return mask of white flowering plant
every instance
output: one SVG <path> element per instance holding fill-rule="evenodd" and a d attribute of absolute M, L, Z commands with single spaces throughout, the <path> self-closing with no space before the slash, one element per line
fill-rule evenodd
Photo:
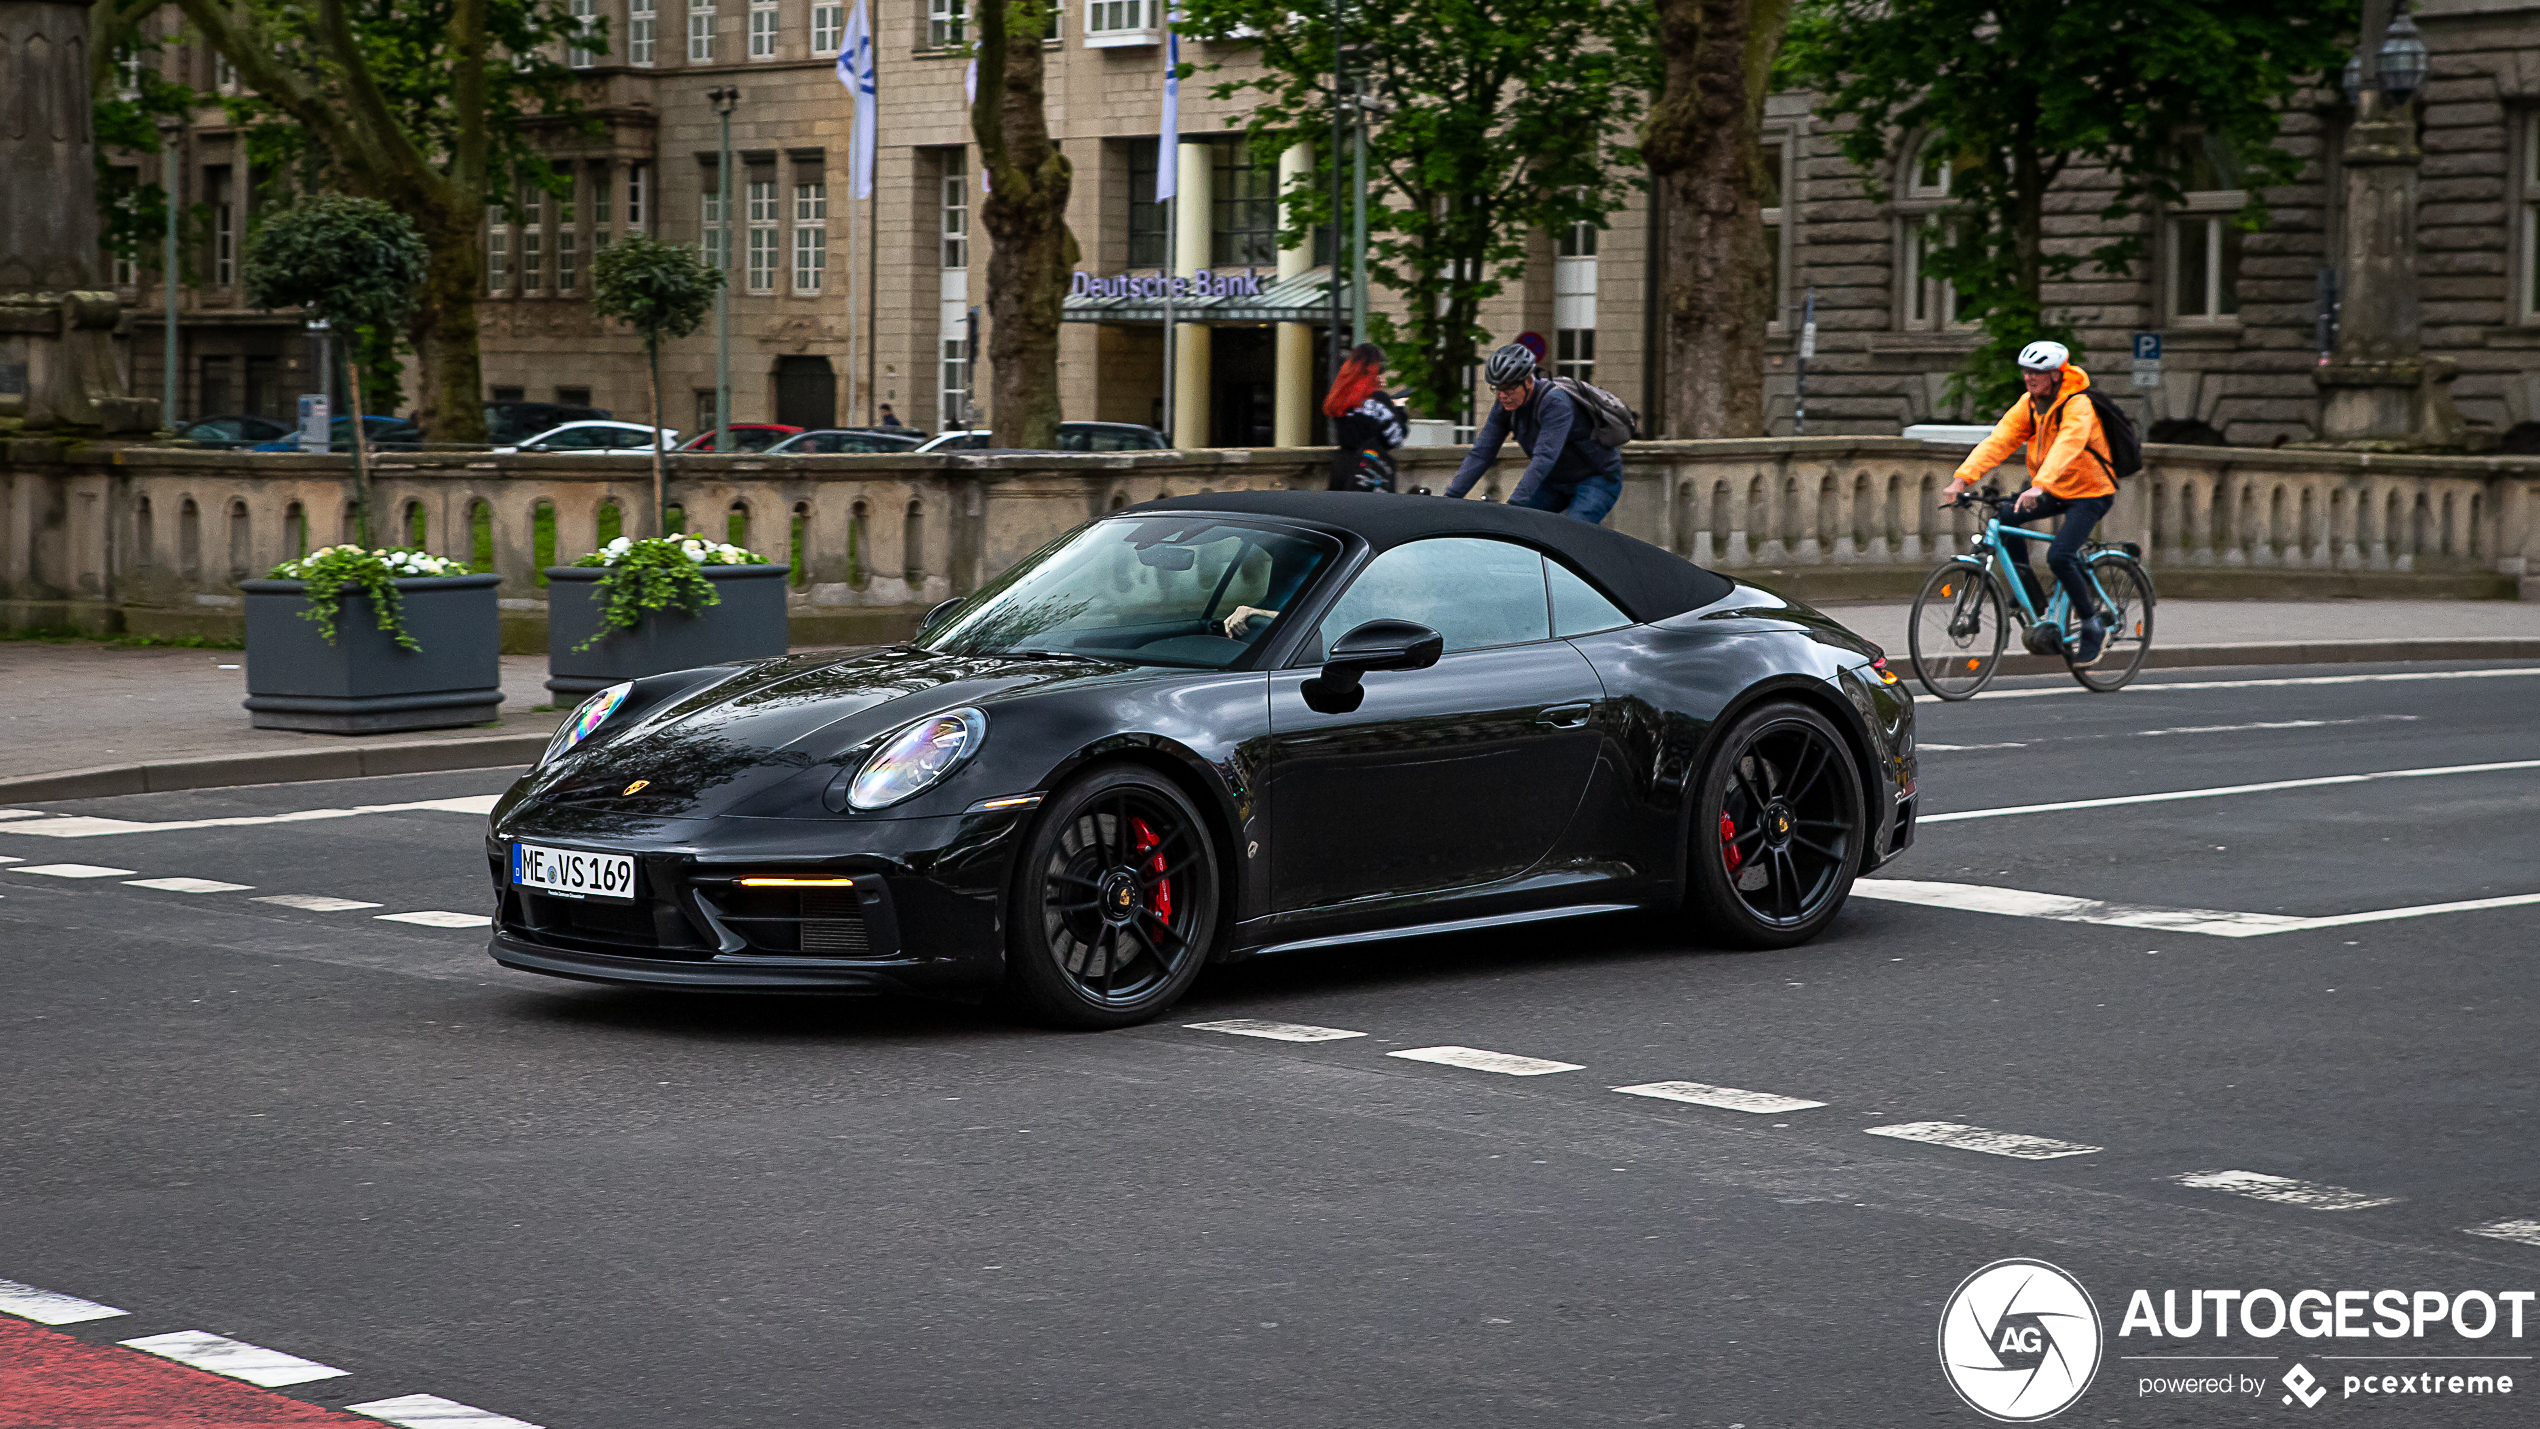
<path fill-rule="evenodd" d="M 471 573 L 466 563 L 407 548 L 365 548 L 352 543 L 325 547 L 273 567 L 270 578 L 303 581 L 307 606 L 302 617 L 318 624 L 327 643 L 336 643 L 335 621 L 345 597 L 356 592 L 369 596 L 378 628 L 410 652 L 421 648 L 404 627 L 401 597 L 395 583 L 399 579 L 464 575 Z"/>
<path fill-rule="evenodd" d="M 584 649 L 612 632 L 634 630 L 648 613 L 674 608 L 693 618 L 721 599 L 702 572 L 702 567 L 770 564 L 765 557 L 734 545 L 685 536 L 632 539 L 621 536 L 573 562 L 574 566 L 606 568 L 598 584 L 603 604 L 598 630 L 577 649 Z"/>

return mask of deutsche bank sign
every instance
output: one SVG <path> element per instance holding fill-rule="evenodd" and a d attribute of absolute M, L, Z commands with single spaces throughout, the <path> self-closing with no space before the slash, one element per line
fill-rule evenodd
<path fill-rule="evenodd" d="M 1161 274 L 1120 274 L 1105 278 L 1081 271 L 1073 274 L 1071 297 L 1099 299 L 1132 298 L 1163 300 L 1167 295 L 1167 283 L 1175 300 L 1232 297 L 1260 297 L 1263 281 L 1256 267 L 1239 271 L 1200 270 L 1188 277 L 1167 277 Z"/>

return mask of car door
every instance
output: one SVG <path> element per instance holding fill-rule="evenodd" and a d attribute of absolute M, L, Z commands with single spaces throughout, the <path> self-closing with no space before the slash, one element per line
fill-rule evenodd
<path fill-rule="evenodd" d="M 1317 712 L 1302 691 L 1320 664 L 1280 671 L 1271 681 L 1272 744 L 1266 769 L 1272 834 L 1272 910 L 1283 914 L 1417 902 L 1515 877 L 1543 859 L 1570 820 L 1594 767 L 1597 742 L 1589 719 L 1604 690 L 1590 663 L 1565 641 L 1552 638 L 1542 557 L 1529 548 L 1495 540 L 1443 536 L 1395 547 L 1368 564 L 1322 621 L 1310 661 L 1348 630 L 1376 618 L 1410 619 L 1440 632 L 1445 654 L 1428 670 L 1368 673 L 1359 707 L 1345 713 Z"/>

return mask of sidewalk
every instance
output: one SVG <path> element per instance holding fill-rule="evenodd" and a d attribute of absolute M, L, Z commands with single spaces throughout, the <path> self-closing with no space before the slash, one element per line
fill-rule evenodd
<path fill-rule="evenodd" d="M 562 716 L 532 708 L 548 702 L 543 655 L 504 656 L 502 718 L 489 727 L 375 736 L 340 736 L 251 729 L 244 708 L 244 652 L 0 641 L 0 805 L 161 790 L 528 764 Z M 2156 609 L 2155 664 L 2165 666 L 2495 658 L 2540 659 L 2540 602 L 2458 601 L 2245 602 L 2164 600 Z M 1827 611 L 1904 662 L 1909 602 L 1828 604 Z M 2004 657 L 2005 673 L 2062 666 L 2017 653 L 2016 643 Z"/>

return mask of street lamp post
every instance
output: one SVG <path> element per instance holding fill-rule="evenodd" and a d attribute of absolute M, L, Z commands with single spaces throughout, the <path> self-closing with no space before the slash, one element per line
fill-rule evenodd
<path fill-rule="evenodd" d="M 163 349 L 163 399 L 162 422 L 169 431 L 178 428 L 179 374 L 178 176 L 180 168 L 178 147 L 184 126 L 176 116 L 162 116 L 156 124 L 161 138 L 162 173 L 161 181 L 166 212 L 162 264 L 162 283 L 164 292 Z"/>
<path fill-rule="evenodd" d="M 731 117 L 741 97 L 737 87 L 719 86 L 707 91 L 720 123 L 720 154 L 718 168 L 718 268 L 726 279 L 716 289 L 716 382 L 714 451 L 720 455 L 731 451 L 730 394 L 730 296 L 734 243 Z"/>

